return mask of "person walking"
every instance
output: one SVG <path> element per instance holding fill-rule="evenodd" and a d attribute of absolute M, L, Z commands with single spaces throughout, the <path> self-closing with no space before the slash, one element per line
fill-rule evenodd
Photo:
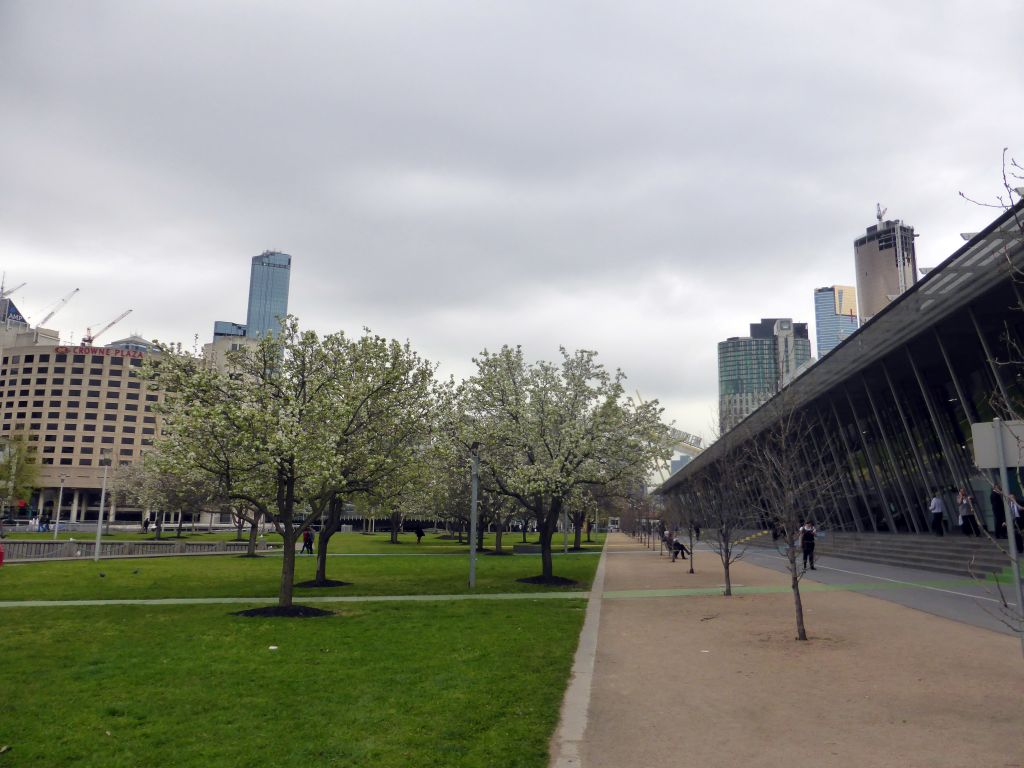
<path fill-rule="evenodd" d="M 932 517 L 931 524 L 932 531 L 938 536 L 944 536 L 943 522 L 945 514 L 945 507 L 944 502 L 938 490 L 936 490 L 930 503 L 929 509 Z"/>
<path fill-rule="evenodd" d="M 980 529 L 975 514 L 972 497 L 968 494 L 964 488 L 960 488 L 958 498 L 958 508 L 959 520 L 963 534 L 967 536 L 981 536 Z"/>
<path fill-rule="evenodd" d="M 803 569 L 807 570 L 809 561 L 811 570 L 816 570 L 814 554 L 815 546 L 815 541 L 817 532 L 815 527 L 811 521 L 807 521 L 799 530 L 803 559 Z"/>
<path fill-rule="evenodd" d="M 421 525 L 417 524 L 414 529 L 414 533 L 416 537 L 417 544 L 421 544 L 420 543 L 424 535 L 424 531 Z"/>
<path fill-rule="evenodd" d="M 307 528 L 303 533 L 303 545 L 301 551 L 303 554 L 307 553 L 311 555 L 313 554 L 313 549 L 314 535 L 311 529 Z"/>

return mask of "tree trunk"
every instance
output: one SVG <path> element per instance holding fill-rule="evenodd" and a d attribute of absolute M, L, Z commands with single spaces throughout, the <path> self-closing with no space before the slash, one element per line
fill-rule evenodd
<path fill-rule="evenodd" d="M 162 525 L 164 513 L 161 509 L 159 512 L 154 514 L 155 540 L 160 540 L 161 538 Z"/>
<path fill-rule="evenodd" d="M 731 579 L 730 564 L 727 557 L 723 562 L 724 582 L 725 586 L 724 591 L 724 596 L 732 596 L 731 585 Z M 691 559 L 692 557 L 692 549 L 691 551 Z"/>
<path fill-rule="evenodd" d="M 695 557 L 694 552 L 694 534 L 692 526 L 689 529 L 690 558 L 689 563 L 689 573 L 691 574 L 695 573 L 694 568 L 694 561 Z"/>
<path fill-rule="evenodd" d="M 183 513 L 180 509 L 178 512 L 178 521 L 176 534 L 176 538 L 182 538 L 183 522 Z"/>
<path fill-rule="evenodd" d="M 580 550 L 582 542 L 582 529 L 583 521 L 585 518 L 585 514 L 581 514 L 572 516 L 572 521 L 575 529 L 574 534 L 574 539 L 573 550 Z"/>
<path fill-rule="evenodd" d="M 341 505 L 332 503 L 322 528 L 317 544 L 317 561 L 315 581 L 319 586 L 327 584 L 326 567 L 329 540 L 340 528 L 340 515 Z"/>
<path fill-rule="evenodd" d="M 497 523 L 496 535 L 495 544 L 495 552 L 500 553 L 502 550 L 502 535 L 504 526 L 500 520 Z"/>
<path fill-rule="evenodd" d="M 247 556 L 251 557 L 255 557 L 258 540 L 258 532 L 259 530 L 257 522 L 258 518 L 254 516 L 253 520 L 250 525 L 250 530 L 248 539 Z"/>
<path fill-rule="evenodd" d="M 399 544 L 399 530 L 402 524 L 402 516 L 401 512 L 391 513 L 391 524 L 390 543 L 395 544 Z"/>
<path fill-rule="evenodd" d="M 807 636 L 805 628 L 801 596 L 799 586 L 799 572 L 797 567 L 795 543 L 791 541 L 788 548 L 788 561 L 791 579 L 791 588 L 793 593 L 797 632 L 797 641 L 807 641 Z"/>
<path fill-rule="evenodd" d="M 279 595 L 279 607 L 291 607 L 293 602 L 294 575 L 295 561 L 295 546 L 297 542 L 297 532 L 289 525 L 284 527 L 282 534 L 284 545 L 282 566 Z"/>
<path fill-rule="evenodd" d="M 243 531 L 245 522 L 244 518 L 240 515 L 236 515 L 236 519 L 237 523 L 236 528 L 237 528 L 236 535 L 236 541 L 241 541 L 243 537 Z"/>
<path fill-rule="evenodd" d="M 521 526 L 522 539 L 522 543 L 527 543 L 527 524 L 525 520 Z"/>
<path fill-rule="evenodd" d="M 542 576 L 546 579 L 551 579 L 553 575 L 552 548 L 552 540 L 559 515 L 556 511 L 555 515 L 549 514 L 540 526 L 540 536 L 542 567 Z"/>

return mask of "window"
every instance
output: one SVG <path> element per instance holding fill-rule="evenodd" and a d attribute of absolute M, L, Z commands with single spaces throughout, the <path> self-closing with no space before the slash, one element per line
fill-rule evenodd
<path fill-rule="evenodd" d="M 129 448 L 127 449 L 121 449 L 119 453 L 123 456 L 132 456 L 133 454 L 133 449 Z"/>
<path fill-rule="evenodd" d="M 102 379 L 89 379 L 88 383 L 90 387 L 98 387 L 102 385 Z"/>
<path fill-rule="evenodd" d="M 77 424 L 75 423 L 65 423 L 64 427 L 66 431 L 75 431 L 77 428 Z"/>
<path fill-rule="evenodd" d="M 86 403 L 86 408 L 89 409 L 98 409 L 99 406 L 97 402 L 91 401 Z"/>
<path fill-rule="evenodd" d="M 58 419 L 59 417 L 59 412 L 48 412 L 47 417 L 49 419 Z M 51 402 L 51 407 L 54 407 L 52 403 Z"/>
<path fill-rule="evenodd" d="M 74 447 L 72 446 L 64 446 L 66 447 L 62 447 L 61 452 L 63 454 L 69 454 L 74 452 Z"/>
<path fill-rule="evenodd" d="M 120 440 L 122 445 L 134 445 L 135 441 L 133 437 L 124 437 Z"/>
<path fill-rule="evenodd" d="M 97 414 L 93 413 L 86 413 L 85 415 L 85 419 L 88 420 L 97 420 Z M 90 428 L 87 424 L 86 429 Z M 91 427 L 94 429 L 95 427 L 96 426 Z"/>
<path fill-rule="evenodd" d="M 73 356 L 73 363 L 78 364 L 84 364 L 85 360 L 85 356 L 83 355 L 77 354 Z"/>
<path fill-rule="evenodd" d="M 115 410 L 119 407 L 117 402 L 109 402 L 105 404 L 105 408 L 108 410 Z"/>
<path fill-rule="evenodd" d="M 127 383 L 127 388 L 132 389 L 141 389 L 141 382 L 134 380 L 129 380 Z"/>
<path fill-rule="evenodd" d="M 136 430 L 134 426 L 124 426 L 122 431 L 126 434 L 134 434 Z"/>
<path fill-rule="evenodd" d="M 67 354 L 63 353 L 58 354 L 54 357 L 55 362 L 62 363 L 67 363 Z"/>
<path fill-rule="evenodd" d="M 93 398 L 97 398 L 101 395 L 100 394 L 98 390 L 89 390 L 87 393 L 87 397 Z"/>
<path fill-rule="evenodd" d="M 114 357 L 110 359 L 111 366 L 123 366 L 124 358 Z"/>
<path fill-rule="evenodd" d="M 114 425 L 104 425 L 103 428 L 103 432 L 112 432 L 116 431 L 116 426 Z"/>
<path fill-rule="evenodd" d="M 113 436 L 105 436 L 101 438 L 101 443 L 106 444 L 111 444 L 115 441 L 114 440 Z"/>
<path fill-rule="evenodd" d="M 104 356 L 100 355 L 91 355 L 91 363 L 94 365 L 102 365 L 104 360 Z"/>
<path fill-rule="evenodd" d="M 126 399 L 129 400 L 138 400 L 139 398 L 139 394 L 135 392 L 130 392 L 126 393 Z"/>
<path fill-rule="evenodd" d="M 95 440 L 95 436 L 91 435 L 87 435 L 82 437 L 82 443 L 93 443 Z M 91 453 L 93 448 L 89 448 L 84 448 L 81 450 L 85 453 Z"/>
<path fill-rule="evenodd" d="M 59 463 L 61 464 L 59 465 L 69 466 L 73 463 L 71 458 L 61 458 Z"/>
<path fill-rule="evenodd" d="M 45 435 L 44 440 L 46 442 L 56 442 L 56 435 Z"/>
<path fill-rule="evenodd" d="M 24 361 L 26 364 L 31 363 L 35 361 L 35 356 L 32 354 L 28 354 L 24 356 Z"/>
<path fill-rule="evenodd" d="M 145 398 L 147 402 L 155 402 L 158 400 L 158 396 L 154 394 L 147 394 Z"/>
<path fill-rule="evenodd" d="M 120 395 L 120 392 L 116 391 L 108 391 L 105 396 L 109 399 L 118 399 Z"/>
<path fill-rule="evenodd" d="M 138 405 L 129 403 L 124 406 L 125 411 L 137 411 L 138 409 Z M 147 409 L 148 411 L 148 406 Z"/>
<path fill-rule="evenodd" d="M 76 435 L 71 435 L 65 434 L 62 439 L 63 442 L 74 442 L 76 439 Z"/>
<path fill-rule="evenodd" d="M 153 439 L 149 438 L 142 438 L 141 441 L 141 445 L 145 446 L 149 446 L 153 445 Z"/>
<path fill-rule="evenodd" d="M 44 446 L 43 451 L 44 454 L 51 454 L 55 453 L 55 446 Z"/>
<path fill-rule="evenodd" d="M 42 417 L 42 412 L 32 412 L 30 418 L 35 419 L 41 419 Z M 35 406 L 35 403 L 32 404 Z"/>
<path fill-rule="evenodd" d="M 135 423 L 137 419 L 137 416 L 133 415 L 128 415 L 124 416 L 124 421 L 128 423 Z"/>
<path fill-rule="evenodd" d="M 94 424 L 84 424 L 83 427 L 83 431 L 89 432 L 93 432 L 96 431 L 96 425 Z"/>
<path fill-rule="evenodd" d="M 132 358 L 130 361 L 130 365 L 133 367 L 141 367 L 142 363 L 142 360 L 138 358 Z"/>
<path fill-rule="evenodd" d="M 40 354 L 39 358 L 39 362 L 49 362 L 50 360 L 50 355 L 48 354 Z"/>
<path fill-rule="evenodd" d="M 155 429 L 151 427 L 144 427 L 142 430 L 142 434 L 147 435 L 152 435 L 155 433 Z"/>
<path fill-rule="evenodd" d="M 81 454 L 92 455 L 94 450 L 92 447 L 82 447 L 80 450 Z"/>
<path fill-rule="evenodd" d="M 65 418 L 70 421 L 75 420 L 79 417 L 77 412 L 68 412 Z M 76 406 L 77 408 L 77 403 Z"/>
<path fill-rule="evenodd" d="M 79 462 L 78 462 L 80 466 L 91 466 L 92 464 L 92 460 L 90 459 L 79 459 Z"/>
<path fill-rule="evenodd" d="M 40 461 L 42 465 L 53 465 L 53 458 L 44 458 Z"/>

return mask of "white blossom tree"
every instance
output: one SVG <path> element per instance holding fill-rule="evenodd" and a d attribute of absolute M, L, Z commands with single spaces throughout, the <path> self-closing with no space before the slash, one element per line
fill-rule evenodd
<path fill-rule="evenodd" d="M 460 402 L 465 416 L 461 429 L 461 442 L 466 446 L 478 442 L 483 482 L 497 493 L 512 498 L 536 517 L 540 535 L 542 572 L 536 581 L 553 582 L 552 540 L 565 504 L 577 489 L 625 485 L 647 475 L 669 455 L 667 427 L 661 422 L 662 410 L 655 401 L 640 404 L 625 396 L 622 371 L 611 374 L 597 360 L 596 352 L 581 350 L 571 354 L 562 348 L 562 362 L 526 364 L 521 348 L 504 347 L 497 353 L 484 352 L 474 360 L 478 371 L 461 385 Z"/>

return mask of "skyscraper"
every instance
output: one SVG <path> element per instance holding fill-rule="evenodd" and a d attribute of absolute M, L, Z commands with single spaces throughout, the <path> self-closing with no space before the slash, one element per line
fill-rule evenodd
<path fill-rule="evenodd" d="M 279 327 L 279 320 L 287 314 L 291 256 L 286 254 L 274 251 L 266 251 L 252 259 L 246 328 L 246 336 L 253 338 L 276 332 Z"/>
<path fill-rule="evenodd" d="M 750 336 L 730 338 L 718 343 L 719 385 L 719 429 L 721 435 L 731 429 L 761 405 L 799 373 L 812 357 L 806 323 L 794 323 L 788 318 L 768 318 L 750 325 Z"/>
<path fill-rule="evenodd" d="M 841 342 L 850 336 L 859 326 L 857 311 L 856 290 L 850 286 L 835 285 L 815 289 L 814 294 L 816 329 L 817 353 L 819 359 L 827 354 Z"/>
<path fill-rule="evenodd" d="M 877 224 L 867 228 L 866 235 L 855 241 L 856 286 L 861 324 L 866 322 L 883 309 L 894 299 L 913 285 L 917 271 L 913 227 L 904 225 L 901 220 L 882 220 L 886 211 L 879 206 L 876 213 Z"/>

